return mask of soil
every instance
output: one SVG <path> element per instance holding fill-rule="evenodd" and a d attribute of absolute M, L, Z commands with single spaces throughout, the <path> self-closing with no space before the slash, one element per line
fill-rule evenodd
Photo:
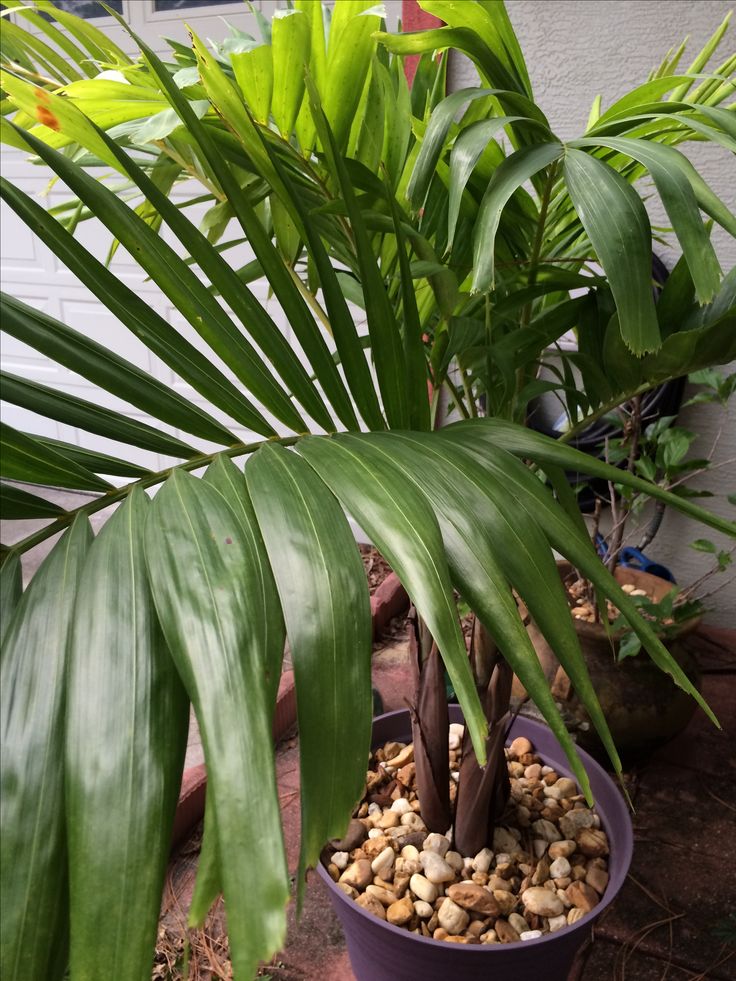
<path fill-rule="evenodd" d="M 372 596 L 376 590 L 392 571 L 389 565 L 377 549 L 373 546 L 360 543 L 359 547 L 367 575 L 370 593 Z"/>

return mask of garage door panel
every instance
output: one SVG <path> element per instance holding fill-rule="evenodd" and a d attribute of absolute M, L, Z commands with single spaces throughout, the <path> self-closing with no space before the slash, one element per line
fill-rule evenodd
<path fill-rule="evenodd" d="M 109 312 L 94 299 L 70 298 L 62 296 L 59 300 L 62 320 L 65 324 L 100 344 L 110 348 L 119 356 L 133 363 L 144 371 L 151 372 L 150 355 L 147 347 L 140 341 Z"/>

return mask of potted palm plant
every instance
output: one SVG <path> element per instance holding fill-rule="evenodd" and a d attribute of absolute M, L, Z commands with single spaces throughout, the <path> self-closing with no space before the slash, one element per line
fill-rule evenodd
<path fill-rule="evenodd" d="M 2 974 L 13 980 L 98 977 L 102 958 L 111 977 L 139 979 L 149 967 L 191 702 L 200 726 L 209 774 L 207 826 L 194 906 L 202 910 L 221 888 L 226 898 L 234 975 L 244 981 L 283 943 L 288 888 L 270 734 L 285 634 L 294 660 L 301 748 L 302 836 L 298 889 L 328 840 L 341 837 L 362 790 L 370 741 L 370 616 L 364 573 L 345 512 L 355 518 L 397 571 L 421 617 L 427 679 L 436 678 L 440 655 L 458 695 L 477 768 L 498 759 L 504 706 L 495 703 L 489 738 L 489 672 L 517 673 L 553 730 L 584 795 L 608 793 L 584 767 L 562 723 L 516 607 L 521 596 L 560 655 L 617 765 L 617 757 L 571 630 L 562 586 L 555 586 L 553 547 L 576 564 L 618 608 L 659 665 L 710 711 L 597 557 L 556 479 L 561 469 L 582 469 L 661 499 L 730 536 L 734 525 L 632 474 L 623 474 L 520 426 L 518 406 L 528 394 L 529 346 L 496 349 L 494 261 L 525 264 L 527 276 L 503 287 L 504 310 L 521 309 L 519 339 L 533 344 L 570 325 L 570 308 L 556 318 L 528 303 L 579 286 L 574 274 L 551 281 L 540 264 L 542 234 L 552 213 L 559 217 L 558 247 L 594 249 L 602 264 L 596 310 L 613 303 L 606 336 L 620 361 L 646 353 L 637 385 L 648 387 L 674 366 L 727 359 L 728 290 L 705 243 L 699 207 L 729 228 L 734 218 L 675 153 L 667 127 L 635 125 L 636 100 L 613 114 L 667 193 L 683 193 L 691 205 L 675 222 L 686 241 L 703 310 L 689 337 L 658 322 L 648 289 L 651 230 L 622 157 L 600 159 L 600 138 L 563 146 L 533 102 L 521 53 L 502 5 L 431 3 L 449 26 L 429 35 L 375 38 L 381 19 L 368 3 L 337 3 L 326 45 L 320 5 L 301 0 L 274 21 L 270 44 L 238 35 L 213 50 L 196 37 L 168 63 L 136 37 L 141 57 L 134 62 L 102 33 L 47 2 L 37 4 L 53 21 L 8 0 L 72 60 L 51 59 L 47 43 L 15 29 L 4 38 L 2 137 L 48 167 L 77 200 L 53 215 L 8 180 L 2 181 L 2 198 L 85 286 L 170 371 L 170 384 L 128 362 L 103 344 L 12 297 L 3 296 L 3 331 L 146 414 L 151 423 L 17 376 L 5 380 L 10 402 L 164 458 L 155 468 L 3 426 L 2 501 L 7 516 L 49 518 L 49 524 L 3 552 Z M 475 159 L 493 172 L 474 227 L 476 257 L 446 262 L 446 235 L 430 201 L 455 109 L 441 103 L 431 52 L 448 46 L 471 52 L 491 90 L 469 100 L 486 115 L 465 120 L 474 140 L 491 140 Z M 497 411 L 434 432 L 427 380 L 463 396 L 450 368 L 480 310 L 489 372 L 512 365 L 512 382 Z M 195 344 L 180 334 L 73 234 L 85 217 L 94 216 L 161 289 L 198 337 Z M 202 231 L 170 198 L 171 182 L 194 178 L 202 183 L 216 210 Z M 711 102 L 677 101 L 677 136 L 728 129 Z M 473 673 L 459 627 L 454 589 L 475 609 L 483 629 Z M 247 282 L 264 275 L 304 355 L 299 357 Z M 63 533 L 27 589 L 20 588 L 20 555 L 59 532 Z M 17 483 L 86 491 L 93 499 L 66 512 Z M 419 87 L 411 97 L 388 50 L 425 53 Z M 227 262 L 229 240 L 209 241 L 235 225 L 254 255 L 245 269 Z M 420 691 L 416 730 L 427 734 L 438 701 L 430 680 Z M 119 193 L 97 178 L 100 167 L 122 176 L 130 192 Z M 120 505 L 97 537 L 90 532 L 90 515 Z M 473 220 L 465 183 L 455 198 L 462 219 Z M 552 478 L 560 500 L 544 489 L 528 461 Z M 504 128 L 512 144 L 507 157 L 491 136 Z M 367 333 L 360 333 L 351 300 L 364 305 Z M 531 177 L 540 195 L 538 203 L 522 189 Z M 694 80 L 669 74 L 677 90 Z"/>

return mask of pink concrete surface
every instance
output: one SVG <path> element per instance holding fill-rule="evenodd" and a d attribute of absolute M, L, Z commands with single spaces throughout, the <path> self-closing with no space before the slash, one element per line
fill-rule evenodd
<path fill-rule="evenodd" d="M 436 17 L 426 12 L 420 8 L 417 0 L 403 0 L 402 7 L 402 32 L 409 32 L 428 29 L 441 26 L 443 22 Z M 413 82 L 420 56 L 413 55 L 404 58 L 404 69 L 409 85 Z"/>

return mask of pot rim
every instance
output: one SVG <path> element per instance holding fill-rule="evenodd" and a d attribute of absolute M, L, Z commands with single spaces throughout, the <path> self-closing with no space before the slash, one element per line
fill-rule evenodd
<path fill-rule="evenodd" d="M 609 885 L 596 907 L 573 924 L 534 939 L 511 944 L 449 945 L 444 941 L 418 935 L 380 919 L 361 907 L 337 887 L 320 860 L 315 869 L 334 897 L 351 906 L 357 914 L 379 928 L 386 929 L 412 943 L 431 946 L 446 950 L 451 946 L 463 957 L 491 956 L 493 951 L 525 950 L 551 943 L 563 936 L 569 938 L 574 933 L 587 930 L 617 896 L 624 883 L 633 856 L 633 829 L 629 812 L 611 777 L 588 753 L 576 746 L 577 751 L 588 774 L 611 785 L 616 795 L 608 809 L 606 828 L 611 846 L 611 856 L 615 855 L 615 863 L 611 863 L 618 874 L 615 878 L 619 880 L 614 886 L 614 874 L 610 875 Z M 547 725 L 518 715 L 513 721 L 507 735 L 506 746 L 517 735 L 527 734 L 534 744 L 534 733 L 552 733 Z M 405 718 L 409 729 L 409 711 L 404 709 L 384 714 L 373 719 L 373 724 L 394 719 Z M 560 760 L 553 760 L 556 770 L 562 775 L 574 778 L 563 751 L 560 746 Z M 610 831 L 613 824 L 613 811 L 617 811 L 622 828 L 614 838 Z"/>
<path fill-rule="evenodd" d="M 608 640 L 612 643 L 617 643 L 627 632 L 627 628 L 606 630 L 603 624 L 572 618 L 574 629 L 582 636 L 588 637 L 598 641 Z M 614 577 L 620 585 L 626 582 L 638 583 L 642 585 L 650 580 L 666 585 L 673 589 L 679 588 L 676 584 L 650 573 L 641 570 L 621 566 L 617 566 L 614 572 Z M 702 623 L 703 613 L 696 613 L 673 628 L 666 640 L 671 643 L 690 634 Z M 558 559 L 556 563 L 562 577 L 573 569 L 573 564 L 563 559 Z M 663 639 L 663 635 L 655 630 L 659 639 Z"/>

